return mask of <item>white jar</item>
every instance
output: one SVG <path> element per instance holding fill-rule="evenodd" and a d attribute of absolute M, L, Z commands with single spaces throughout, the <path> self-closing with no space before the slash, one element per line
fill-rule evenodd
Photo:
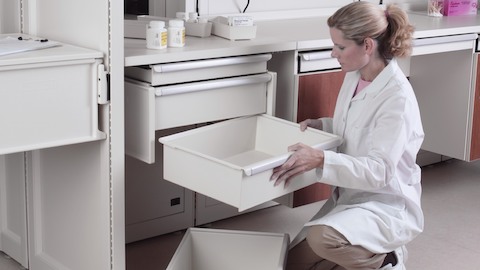
<path fill-rule="evenodd" d="M 146 40 L 147 48 L 152 49 L 165 49 L 167 46 L 167 31 L 165 28 L 165 22 L 161 21 L 149 21 L 151 22 L 147 25 L 146 34 Z"/>
<path fill-rule="evenodd" d="M 169 20 L 168 33 L 168 47 L 183 47 L 185 44 L 185 31 L 184 22 L 183 20 L 179 20 L 173 19 L 175 20 Z"/>
<path fill-rule="evenodd" d="M 187 21 L 191 23 L 198 23 L 198 14 L 195 12 L 190 12 L 188 16 L 188 20 Z"/>
<path fill-rule="evenodd" d="M 188 19 L 188 13 L 184 12 L 176 12 L 176 18 L 180 20 L 187 21 Z"/>

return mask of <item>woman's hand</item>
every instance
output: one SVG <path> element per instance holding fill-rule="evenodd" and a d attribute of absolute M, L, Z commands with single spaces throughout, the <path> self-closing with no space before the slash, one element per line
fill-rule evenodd
<path fill-rule="evenodd" d="M 300 143 L 294 144 L 296 145 L 289 146 L 288 151 L 293 151 L 293 153 L 287 160 L 284 164 L 273 169 L 273 172 L 270 181 L 275 181 L 275 187 L 285 181 L 284 187 L 286 187 L 294 177 L 298 175 L 316 168 L 323 167 L 324 158 L 324 154 L 322 150 L 318 150 L 311 147 L 307 145 Z"/>
<path fill-rule="evenodd" d="M 307 127 L 311 127 L 317 129 L 322 130 L 323 126 L 322 124 L 322 120 L 318 119 L 307 119 L 299 123 L 301 131 L 305 131 Z"/>

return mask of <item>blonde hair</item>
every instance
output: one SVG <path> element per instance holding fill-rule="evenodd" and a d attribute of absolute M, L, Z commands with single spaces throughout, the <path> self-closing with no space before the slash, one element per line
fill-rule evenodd
<path fill-rule="evenodd" d="M 407 13 L 397 6 L 392 4 L 387 5 L 385 10 L 376 5 L 369 2 L 359 1 L 347 5 L 339 9 L 328 19 L 327 23 L 329 27 L 339 29 L 343 34 L 345 39 L 353 40 L 359 45 L 363 44 L 365 38 L 371 38 L 377 40 L 379 54 L 385 58 L 390 59 L 394 57 L 401 57 L 408 56 L 411 52 L 412 38 L 414 27 L 409 23 Z"/>

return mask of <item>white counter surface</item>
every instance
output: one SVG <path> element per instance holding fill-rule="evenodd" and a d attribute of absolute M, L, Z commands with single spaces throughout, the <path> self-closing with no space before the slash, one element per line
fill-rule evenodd
<path fill-rule="evenodd" d="M 328 48 L 332 46 L 326 21 L 328 17 L 315 17 L 309 18 L 281 20 L 261 21 L 257 22 L 257 34 L 256 39 L 240 41 L 232 41 L 213 35 L 207 38 L 187 37 L 185 48 L 168 48 L 164 50 L 154 50 L 146 49 L 145 40 L 125 39 L 125 66 L 133 66 L 211 58 L 294 50 L 307 50 Z M 474 16 L 456 16 L 434 17 L 427 16 L 426 13 L 417 13 L 409 13 L 411 23 L 415 26 L 415 38 L 423 38 L 471 33 L 480 33 L 480 15 Z"/>
<path fill-rule="evenodd" d="M 9 66 L 26 64 L 45 63 L 59 61 L 66 61 L 73 60 L 102 58 L 104 56 L 101 52 L 88 49 L 67 44 L 61 43 L 61 45 L 59 46 L 17 53 L 0 56 L 0 68 L 9 68 Z M 0 35 L 0 39 L 10 37 L 15 37 L 22 36 L 25 38 L 31 38 L 35 39 L 35 37 L 16 33 L 4 34 Z"/>

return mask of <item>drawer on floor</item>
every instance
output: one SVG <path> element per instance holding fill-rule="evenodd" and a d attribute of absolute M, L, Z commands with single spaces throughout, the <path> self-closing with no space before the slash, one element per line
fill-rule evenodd
<path fill-rule="evenodd" d="M 263 114 L 259 115 L 233 119 L 188 131 L 166 136 L 159 139 L 164 145 L 164 179 L 227 204 L 232 205 L 242 211 L 277 198 L 317 182 L 315 169 L 298 176 L 286 187 L 282 185 L 274 186 L 273 182 L 269 181 L 273 168 L 282 164 L 289 158 L 288 146 L 301 142 L 318 149 L 335 149 L 343 142 L 338 136 L 310 128 L 304 132 L 300 131 L 299 124 Z"/>
<path fill-rule="evenodd" d="M 284 269 L 286 262 L 289 242 L 289 238 L 288 234 L 242 231 L 211 229 L 193 228 L 189 228 L 183 238 L 169 264 L 166 270 L 190 270 L 197 269 L 220 270 L 228 269 L 233 270 L 255 269 L 274 270 Z"/>

